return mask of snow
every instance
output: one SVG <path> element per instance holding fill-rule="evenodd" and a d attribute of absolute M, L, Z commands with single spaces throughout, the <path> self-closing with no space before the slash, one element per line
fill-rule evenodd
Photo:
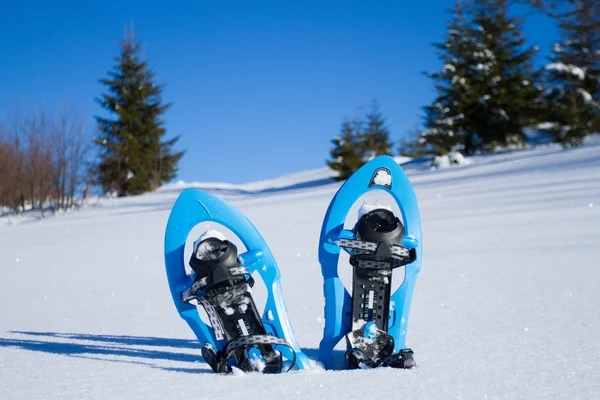
<path fill-rule="evenodd" d="M 264 370 L 266 366 L 266 364 L 263 358 L 259 355 L 255 356 L 257 357 L 250 357 L 250 362 L 254 369 L 259 372 Z"/>
<path fill-rule="evenodd" d="M 434 156 L 431 167 L 433 170 L 449 168 L 454 165 L 466 165 L 470 163 L 470 159 L 465 158 L 460 152 L 456 151 L 449 154 L 441 156 Z"/>
<path fill-rule="evenodd" d="M 469 163 L 470 161 L 459 152 L 455 151 L 456 152 L 453 152 L 449 155 L 451 163 L 457 165 L 465 165 Z"/>
<path fill-rule="evenodd" d="M 553 122 L 542 122 L 544 123 L 537 124 L 536 127 L 537 129 L 544 130 L 548 130 L 557 128 L 559 126 L 557 123 Z"/>
<path fill-rule="evenodd" d="M 273 192 L 294 189 L 301 189 L 313 186 L 317 186 L 333 182 L 335 174 L 329 167 L 322 167 L 316 169 L 284 175 L 276 178 L 242 184 L 235 184 L 216 182 L 207 183 L 205 182 L 186 182 L 180 181 L 174 184 L 168 184 L 158 189 L 158 192 L 171 192 L 178 193 L 184 189 L 189 188 L 195 188 L 212 191 L 220 194 L 229 193 L 227 194 L 252 195 L 259 193 Z"/>
<path fill-rule="evenodd" d="M 443 67 L 443 72 L 447 74 L 452 73 L 454 73 L 456 70 L 454 66 L 455 65 L 449 64 L 445 64 Z"/>
<path fill-rule="evenodd" d="M 455 121 L 461 120 L 465 116 L 462 114 L 458 114 L 451 117 L 443 118 L 438 121 L 439 124 L 442 125 L 453 126 Z"/>
<path fill-rule="evenodd" d="M 477 51 L 472 53 L 473 57 L 476 58 L 480 58 L 495 59 L 495 55 L 492 51 L 487 48 L 485 48 L 480 52 Z"/>
<path fill-rule="evenodd" d="M 213 229 L 208 229 L 208 230 L 201 234 L 198 238 L 195 243 L 198 242 L 198 243 L 206 239 L 210 238 L 214 238 L 218 239 L 222 241 L 225 241 L 226 239 L 225 235 L 221 232 L 217 230 Z"/>
<path fill-rule="evenodd" d="M 215 260 L 223 254 L 227 248 L 226 244 L 219 242 L 215 243 L 210 241 L 200 241 L 196 247 L 195 253 L 195 257 L 201 260 Z"/>
<path fill-rule="evenodd" d="M 466 82 L 466 78 L 456 75 L 452 78 L 451 82 L 452 84 L 456 84 L 457 81 L 460 85 L 466 86 L 467 80 Z"/>
<path fill-rule="evenodd" d="M 451 165 L 450 160 L 448 155 L 445 155 L 441 156 L 435 156 L 433 160 L 432 167 L 432 168 L 437 169 L 449 168 Z"/>
<path fill-rule="evenodd" d="M 564 51 L 560 43 L 556 42 L 553 46 L 552 51 L 556 53 L 560 53 Z"/>
<path fill-rule="evenodd" d="M 250 299 L 246 297 L 243 297 L 241 301 L 237 303 L 239 313 L 245 313 L 250 303 Z"/>
<path fill-rule="evenodd" d="M 222 308 L 226 315 L 233 315 L 234 313 L 234 309 L 228 306 L 229 305 L 225 302 L 224 302 L 220 304 L 221 309 Z"/>
<path fill-rule="evenodd" d="M 557 63 L 550 63 L 545 66 L 545 69 L 549 71 L 555 71 L 568 73 L 573 75 L 577 77 L 581 80 L 585 79 L 585 73 L 583 69 L 577 66 L 571 64 Z"/>
<path fill-rule="evenodd" d="M 600 139 L 591 138 L 584 147 L 565 150 L 555 145 L 471 158 L 471 165 L 427 172 L 416 160 L 405 165 L 417 194 L 422 217 L 424 250 L 423 267 L 415 289 L 410 318 L 406 321 L 408 346 L 415 350 L 416 370 L 385 369 L 348 371 L 325 371 L 321 368 L 281 375 L 235 374 L 231 376 L 216 376 L 201 359 L 200 345 L 174 308 L 164 272 L 162 244 L 165 226 L 171 206 L 182 188 L 172 187 L 137 197 L 97 200 L 77 211 L 17 225 L 0 224 L 0 399 L 158 399 L 179 398 L 214 399 L 222 396 L 269 399 L 355 399 L 377 395 L 424 399 L 457 398 L 596 398 L 600 392 L 600 306 L 599 229 L 600 202 Z M 311 359 L 316 359 L 323 326 L 322 280 L 317 259 L 317 244 L 323 216 L 340 183 L 330 182 L 297 188 L 297 182 L 313 182 L 324 176 L 308 171 L 301 177 L 294 175 L 255 185 L 266 191 L 248 192 L 233 184 L 228 190 L 211 189 L 244 212 L 263 234 L 278 261 L 283 276 L 282 289 L 297 340 Z M 259 308 L 266 299 L 256 298 Z"/>
<path fill-rule="evenodd" d="M 377 171 L 377 173 L 373 180 L 373 181 L 376 185 L 389 186 L 391 185 L 392 179 L 392 178 L 388 171 L 384 170 L 379 170 L 381 171 Z"/>
<path fill-rule="evenodd" d="M 216 238 L 222 241 L 226 241 L 226 237 L 219 231 L 210 229 L 200 235 L 198 239 L 194 242 L 193 247 L 197 250 L 195 254 L 196 258 L 204 260 L 215 259 L 222 253 L 215 252 L 215 250 L 218 250 L 216 246 L 208 242 L 201 243 L 202 241 L 208 238 Z M 221 245 L 217 246 L 220 247 L 224 247 Z"/>
<path fill-rule="evenodd" d="M 580 88 L 577 89 L 578 92 L 583 98 L 586 103 L 591 103 L 593 100 L 593 98 L 591 94 L 585 90 Z"/>
<path fill-rule="evenodd" d="M 372 211 L 379 209 L 385 209 L 391 211 L 392 211 L 392 209 L 390 205 L 383 205 L 376 201 L 372 203 L 364 202 L 361 206 L 358 211 L 358 218 L 356 219 L 359 219 L 364 215 Z"/>

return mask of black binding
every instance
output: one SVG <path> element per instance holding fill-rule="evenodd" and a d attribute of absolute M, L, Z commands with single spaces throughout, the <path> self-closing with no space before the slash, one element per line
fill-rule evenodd
<path fill-rule="evenodd" d="M 361 216 L 354 228 L 355 240 L 340 239 L 338 245 L 349 250 L 351 264 L 354 268 L 352 299 L 353 299 L 352 310 L 353 325 L 361 327 L 355 329 L 346 336 L 347 344 L 346 361 L 350 369 L 357 368 L 362 364 L 370 367 L 387 366 L 397 368 L 411 368 L 415 365 L 412 350 L 406 349 L 394 354 L 394 338 L 387 334 L 391 288 L 392 270 L 416 260 L 416 250 L 403 247 L 404 225 L 389 209 L 376 209 Z"/>
<path fill-rule="evenodd" d="M 241 264 L 237 255 L 237 248 L 233 243 L 215 238 L 206 238 L 198 244 L 190 260 L 190 265 L 196 274 L 196 279 L 191 288 L 182 293 L 182 301 L 189 303 L 198 303 L 205 308 L 218 341 L 227 340 L 225 346 L 218 352 L 209 342 L 202 347 L 202 355 L 215 373 L 232 373 L 232 363 L 245 372 L 258 371 L 266 373 L 281 373 L 283 368 L 282 354 L 273 348 L 280 345 L 292 349 L 293 358 L 285 373 L 294 366 L 296 356 L 292 348 L 285 340 L 267 334 L 250 292 L 250 288 L 254 286 L 254 281 L 247 268 Z"/>

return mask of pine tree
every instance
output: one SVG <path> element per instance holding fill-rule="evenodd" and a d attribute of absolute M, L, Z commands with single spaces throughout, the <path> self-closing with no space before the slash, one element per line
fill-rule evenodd
<path fill-rule="evenodd" d="M 504 146 L 510 144 L 520 145 L 524 143 L 523 129 L 536 123 L 542 105 L 541 100 L 542 88 L 538 85 L 539 75 L 533 68 L 533 58 L 537 50 L 537 46 L 524 48 L 525 38 L 520 26 L 521 18 L 508 17 L 508 0 L 475 0 L 474 5 L 474 13 L 473 24 L 476 31 L 476 38 L 480 51 L 490 56 L 483 68 L 483 80 L 480 92 L 483 96 L 479 98 L 479 106 L 474 114 L 476 118 L 476 132 L 480 138 L 482 147 L 490 149 L 496 146 Z"/>
<path fill-rule="evenodd" d="M 422 136 L 422 130 L 419 121 L 417 120 L 413 129 L 406 130 L 404 137 L 400 142 L 398 147 L 398 151 L 401 156 L 413 158 L 419 157 L 428 154 L 428 150 L 424 140 Z"/>
<path fill-rule="evenodd" d="M 360 126 L 360 120 L 351 121 L 344 119 L 341 126 L 341 135 L 336 137 L 332 141 L 333 147 L 330 151 L 331 160 L 327 161 L 329 167 L 338 172 L 337 180 L 344 180 L 348 178 L 359 168 L 365 163 L 365 154 L 364 147 L 361 143 Z"/>
<path fill-rule="evenodd" d="M 361 144 L 368 158 L 371 159 L 380 155 L 389 155 L 392 147 L 392 145 L 389 140 L 390 131 L 385 124 L 385 119 L 379 109 L 378 103 L 374 100 L 371 105 L 371 110 L 366 116 L 366 125 L 364 131 L 360 133 Z"/>
<path fill-rule="evenodd" d="M 466 110 L 474 100 L 466 79 L 468 73 L 470 69 L 470 55 L 476 53 L 461 1 L 457 1 L 455 5 L 455 12 L 452 19 L 448 24 L 448 32 L 444 43 L 433 44 L 438 50 L 438 56 L 444 64 L 440 72 L 427 74 L 435 81 L 435 88 L 438 94 L 432 105 L 424 107 L 425 113 L 425 129 L 421 132 L 426 146 L 431 148 L 436 154 L 443 155 L 448 153 L 459 144 L 467 145 L 470 141 L 470 133 L 468 128 L 465 124 L 465 116 Z"/>
<path fill-rule="evenodd" d="M 477 150 L 487 150 L 512 143 L 521 144 L 524 137 L 523 128 L 535 122 L 535 114 L 540 107 L 538 99 L 542 90 L 536 85 L 537 77 L 532 68 L 532 59 L 536 48 L 523 49 L 525 38 L 519 27 L 520 19 L 508 17 L 507 0 L 475 0 L 471 2 L 458 1 L 445 43 L 435 45 L 439 50 L 439 57 L 444 62 L 443 71 L 429 75 L 436 81 L 436 89 L 439 94 L 432 105 L 425 107 L 426 115 L 423 136 L 427 144 L 435 149 L 437 154 L 445 154 L 460 145 L 468 155 Z"/>
<path fill-rule="evenodd" d="M 155 73 L 149 70 L 146 62 L 140 58 L 141 47 L 139 43 L 135 42 L 132 36 L 122 42 L 120 57 L 116 57 L 117 65 L 108 73 L 109 78 L 99 80 L 107 89 L 108 93 L 104 93 L 97 101 L 105 110 L 114 115 L 115 119 L 96 117 L 101 136 L 95 141 L 99 148 L 99 163 L 97 167 L 98 182 L 105 190 L 116 190 L 120 196 L 140 193 L 154 189 L 164 182 L 168 182 L 174 178 L 177 171 L 177 165 L 184 152 L 174 152 L 173 148 L 179 137 L 163 141 L 166 131 L 163 125 L 162 115 L 167 111 L 171 104 L 163 104 L 161 99 L 162 87 L 154 82 Z"/>
<path fill-rule="evenodd" d="M 546 99 L 548 103 L 548 123 L 543 127 L 552 134 L 556 140 L 566 146 L 577 145 L 581 144 L 585 136 L 600 131 L 600 3 L 593 0 L 571 0 L 572 7 L 559 17 L 559 23 L 562 33 L 562 42 L 555 43 L 550 61 L 545 67 L 550 88 L 547 93 Z"/>

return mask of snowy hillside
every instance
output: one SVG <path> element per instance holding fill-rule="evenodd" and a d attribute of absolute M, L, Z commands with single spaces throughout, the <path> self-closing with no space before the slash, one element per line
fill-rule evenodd
<path fill-rule="evenodd" d="M 31 220 L 0 223 L 0 399 L 209 399 L 220 398 L 301 399 L 430 398 L 598 398 L 600 394 L 600 265 L 600 143 L 596 140 L 581 148 L 564 151 L 555 146 L 474 158 L 470 165 L 431 172 L 416 160 L 403 165 L 415 187 L 422 215 L 424 244 L 423 268 L 417 282 L 408 332 L 408 344 L 414 351 L 418 368 L 411 370 L 324 371 L 317 365 L 312 371 L 270 376 L 256 374 L 217 376 L 200 357 L 200 345 L 175 311 L 166 281 L 163 262 L 163 235 L 169 211 L 181 189 L 189 186 L 209 188 L 244 212 L 264 235 L 278 261 L 283 276 L 284 294 L 297 339 L 308 356 L 315 360 L 323 326 L 322 280 L 317 259 L 318 235 L 326 208 L 340 184 L 332 182 L 326 168 L 247 185 L 203 184 L 174 184 L 150 194 L 130 198 L 93 201 L 78 211 L 36 221 Z M 370 196 L 369 200 L 388 201 L 387 197 Z"/>

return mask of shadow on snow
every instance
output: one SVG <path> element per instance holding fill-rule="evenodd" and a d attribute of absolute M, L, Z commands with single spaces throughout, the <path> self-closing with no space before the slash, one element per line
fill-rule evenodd
<path fill-rule="evenodd" d="M 30 336 L 26 338 L 14 338 L 0 337 L 0 347 L 17 348 L 30 351 L 61 355 L 76 358 L 81 358 L 119 363 L 142 365 L 167 371 L 191 373 L 214 373 L 208 368 L 198 368 L 168 365 L 169 366 L 159 365 L 159 362 L 201 363 L 206 364 L 200 354 L 201 345 L 195 340 L 137 336 L 83 334 L 52 332 L 11 331 L 12 334 Z M 318 359 L 318 349 L 305 348 L 301 350 L 310 358 L 314 360 Z M 343 352 L 337 351 L 335 355 L 343 363 Z M 148 349 L 148 347 L 157 347 L 161 349 Z M 169 349 L 179 349 L 179 351 L 169 351 Z M 120 358 L 106 358 L 111 356 Z"/>
<path fill-rule="evenodd" d="M 62 355 L 77 358 L 82 358 L 113 362 L 143 365 L 168 371 L 195 373 L 212 373 L 211 369 L 203 368 L 183 367 L 170 365 L 164 366 L 162 362 L 205 363 L 200 354 L 201 345 L 194 340 L 131 336 L 83 334 L 48 332 L 12 331 L 13 334 L 30 336 L 34 338 L 12 338 L 0 337 L 0 347 L 17 348 L 31 351 Z M 178 349 L 181 351 L 172 351 L 168 349 Z M 143 346 L 147 348 L 140 348 L 135 346 Z M 149 350 L 148 347 L 158 347 Z M 189 350 L 184 352 L 180 350 Z"/>

